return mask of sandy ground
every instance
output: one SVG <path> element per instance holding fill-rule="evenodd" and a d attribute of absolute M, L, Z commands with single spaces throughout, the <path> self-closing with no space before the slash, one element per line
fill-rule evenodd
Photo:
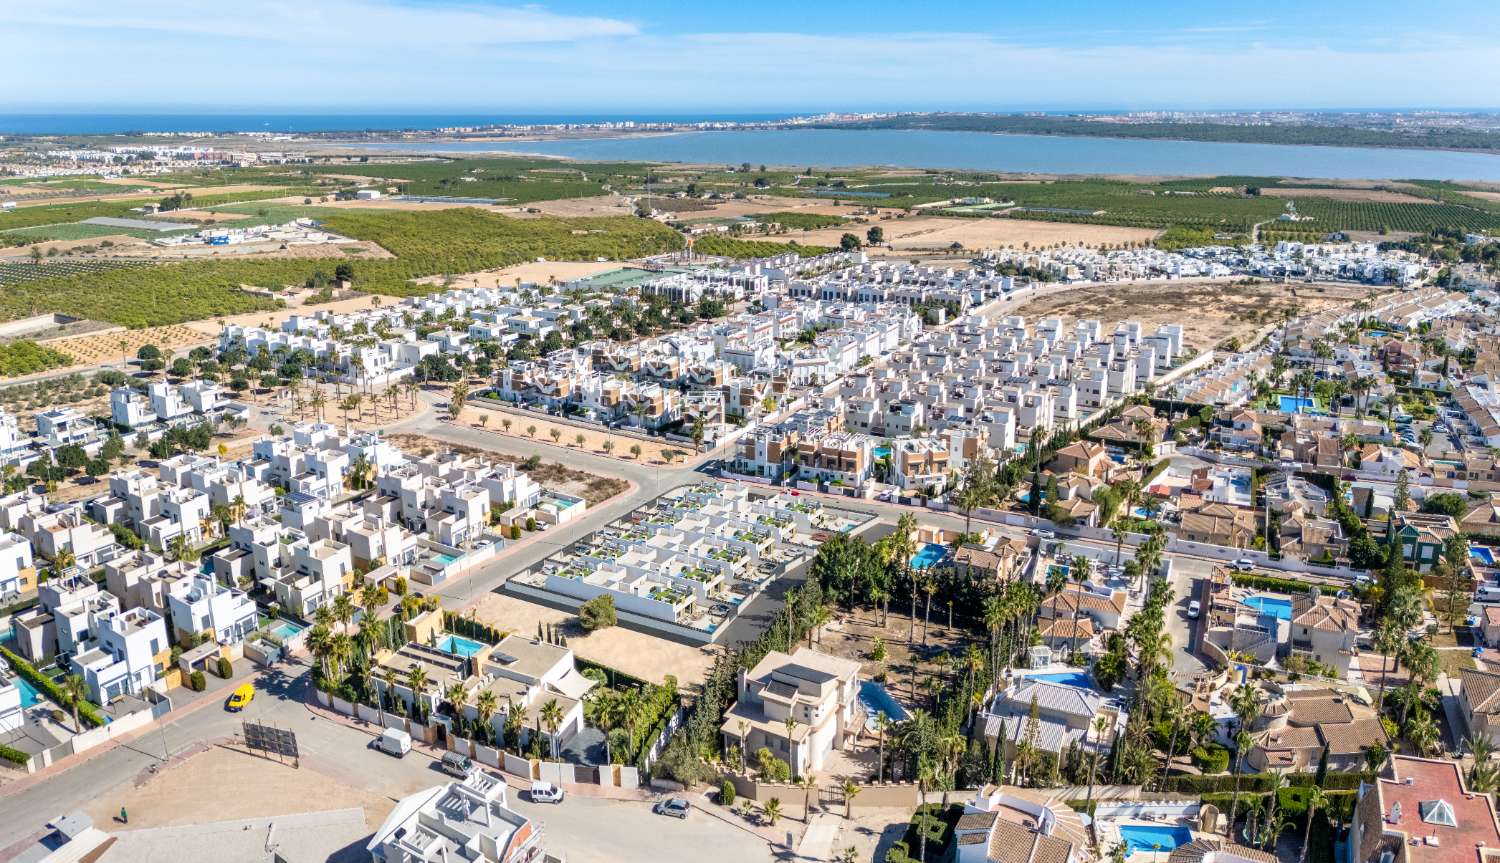
<path fill-rule="evenodd" d="M 647 464 L 666 465 L 665 450 L 673 450 L 683 454 L 673 460 L 679 464 L 691 450 L 691 446 L 666 445 L 621 435 L 609 435 L 604 432 L 552 421 L 545 417 L 485 407 L 482 403 L 470 402 L 460 416 L 459 422 L 475 428 L 481 428 L 524 440 L 535 440 L 575 449 L 580 448 L 577 438 L 583 436 L 582 449 L 597 455 L 606 455 L 626 461 L 637 461 L 630 451 L 633 446 L 641 446 L 640 460 Z M 611 442 L 614 449 L 606 454 L 605 441 Z M 534 435 L 527 433 L 533 426 L 536 430 Z"/>
<path fill-rule="evenodd" d="M 566 631 L 568 646 L 581 657 L 611 666 L 629 674 L 658 683 L 668 674 L 674 675 L 683 687 L 700 687 L 712 665 L 712 655 L 709 651 L 617 626 L 589 633 L 576 626 L 576 615 L 500 593 L 489 593 L 474 606 L 475 618 L 503 630 L 531 636 L 536 632 L 538 622 L 554 624 L 572 624 Z"/>
<path fill-rule="evenodd" d="M 955 241 L 966 249 L 973 250 L 1030 244 L 1032 248 L 1063 244 L 1097 245 L 1149 241 L 1158 235 L 1157 231 L 1147 229 L 1000 218 L 971 219 L 934 216 L 918 216 L 899 219 L 885 219 L 877 223 L 883 230 L 886 242 L 894 253 L 946 250 Z M 851 231 L 848 226 L 775 235 L 778 241 L 794 240 L 802 244 L 837 246 L 842 234 Z M 882 250 L 874 249 L 872 254 L 880 254 Z"/>
<path fill-rule="evenodd" d="M 186 218 L 192 221 L 201 222 L 212 222 L 233 221 L 246 219 L 249 214 L 208 210 L 186 209 L 146 215 L 142 217 L 151 220 L 170 222 L 174 221 L 181 222 Z"/>
<path fill-rule="evenodd" d="M 163 326 L 71 337 L 49 342 L 48 346 L 73 356 L 83 364 L 118 363 L 124 354 L 134 357 L 139 348 L 147 344 L 153 344 L 165 352 L 206 343 L 207 339 L 204 333 L 184 325 L 167 325 Z"/>
<path fill-rule="evenodd" d="M 564 282 L 618 269 L 625 265 L 620 262 L 589 262 L 550 261 L 546 262 L 529 262 L 495 270 L 490 270 L 452 276 L 452 287 L 459 288 L 512 286 L 519 282 L 537 284 L 551 281 Z M 435 290 L 445 280 L 441 275 L 414 280 L 421 284 L 433 285 Z"/>
<path fill-rule="evenodd" d="M 1283 309 L 1297 308 L 1302 315 L 1361 298 L 1373 292 L 1356 286 L 1323 286 L 1231 283 L 1157 282 L 1080 287 L 1034 300 L 1014 312 L 1032 319 L 1059 317 L 1066 319 L 1096 319 L 1104 322 L 1107 330 L 1114 321 L 1139 320 L 1147 331 L 1154 331 L 1159 324 L 1178 323 L 1184 325 L 1186 343 L 1199 350 L 1209 349 L 1231 336 L 1243 337 L 1268 324 L 1280 323 Z"/>
<path fill-rule="evenodd" d="M 108 829 L 122 806 L 129 812 L 131 829 L 192 824 L 202 821 L 204 812 L 211 812 L 214 820 L 234 820 L 307 812 L 310 801 L 316 801 L 316 809 L 361 808 L 371 830 L 377 828 L 395 805 L 389 797 L 345 784 L 304 764 L 298 769 L 237 750 L 216 746 L 195 755 L 119 796 L 99 797 L 86 811 L 96 824 Z"/>
<path fill-rule="evenodd" d="M 563 217 L 584 217 L 629 216 L 634 214 L 634 206 L 626 197 L 616 194 L 590 197 L 557 199 L 549 201 L 533 202 L 522 205 L 525 209 L 520 215 L 541 215 Z M 540 214 L 529 214 L 531 209 L 539 210 Z"/>
<path fill-rule="evenodd" d="M 104 249 L 95 257 L 111 257 L 120 252 L 137 248 L 151 248 L 146 241 L 126 235 L 107 235 L 73 240 L 57 240 L 0 249 L 0 259 L 31 261 L 31 248 L 39 249 L 44 255 L 50 250 L 55 248 L 61 253 L 87 246 L 98 247 L 102 241 L 110 241 L 115 245 L 110 249 Z"/>
<path fill-rule="evenodd" d="M 169 247 L 158 247 L 145 242 L 137 242 L 125 247 L 116 246 L 108 257 L 125 258 L 137 258 L 166 261 L 223 258 L 243 259 L 250 258 L 267 259 L 347 258 L 360 259 L 393 258 L 392 254 L 374 242 L 346 239 L 335 242 L 310 245 L 291 245 L 283 249 L 278 241 L 240 244 L 229 246 L 189 245 Z"/>
<path fill-rule="evenodd" d="M 78 195 L 25 199 L 17 199 L 18 207 L 51 204 L 75 203 L 138 199 L 143 200 L 157 200 L 152 194 L 132 190 L 118 193 Z M 253 184 L 239 184 L 205 187 L 180 187 L 185 191 L 189 191 L 196 197 L 273 189 L 278 187 Z M 167 187 L 173 189 L 179 187 Z"/>
<path fill-rule="evenodd" d="M 1337 188 L 1315 188 L 1299 189 L 1277 188 L 1263 188 L 1261 192 L 1263 196 L 1298 198 L 1299 197 L 1312 197 L 1364 202 L 1434 204 L 1433 200 L 1399 192 L 1371 189 Z"/>
<path fill-rule="evenodd" d="M 1500 192 L 1490 191 L 1466 191 L 1464 194 L 1484 200 L 1500 202 Z"/>
<path fill-rule="evenodd" d="M 685 219 L 732 218 L 774 212 L 793 212 L 851 217 L 865 205 L 840 204 L 836 205 L 824 200 L 760 196 L 742 200 L 731 199 L 722 201 L 694 201 L 711 205 L 703 209 L 694 209 L 682 212 L 681 217 Z M 672 201 L 668 200 L 666 209 L 670 209 Z"/>
<path fill-rule="evenodd" d="M 97 182 L 131 188 L 144 187 L 158 189 L 166 189 L 185 188 L 182 184 L 148 180 L 129 177 L 119 177 L 117 178 L 96 178 Z"/>

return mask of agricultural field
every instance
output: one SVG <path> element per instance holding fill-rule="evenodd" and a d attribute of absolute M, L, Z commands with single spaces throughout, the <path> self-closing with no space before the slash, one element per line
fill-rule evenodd
<path fill-rule="evenodd" d="M 787 229 L 796 230 L 807 230 L 840 226 L 848 223 L 850 219 L 841 216 L 813 213 L 804 213 L 792 211 L 780 211 L 762 214 L 756 217 L 759 221 L 778 223 Z"/>
<path fill-rule="evenodd" d="M 540 258 L 591 261 L 599 257 L 621 260 L 672 251 L 683 247 L 681 235 L 656 222 L 633 218 L 564 219 L 548 218 L 515 219 L 471 208 L 424 213 L 377 211 L 344 212 L 324 220 L 329 231 L 378 244 L 396 257 L 356 262 L 355 288 L 366 292 L 405 296 L 431 290 L 410 280 L 424 276 L 489 270 Z M 329 273 L 330 263 L 316 259 L 220 260 L 115 269 L 73 277 L 27 281 L 0 295 L 0 318 L 15 318 L 56 311 L 136 328 L 277 308 L 281 300 L 244 290 L 248 285 L 276 291 L 307 283 L 318 272 Z"/>
<path fill-rule="evenodd" d="M 68 355 L 51 348 L 29 341 L 22 340 L 0 344 L 0 377 L 15 377 L 73 365 L 73 359 Z"/>
<path fill-rule="evenodd" d="M 801 245 L 794 241 L 786 243 L 756 240 L 745 240 L 713 235 L 696 238 L 693 247 L 696 253 L 742 259 L 768 257 L 793 252 L 806 256 L 815 256 L 833 250 L 827 246 Z"/>
<path fill-rule="evenodd" d="M 130 266 L 131 262 L 110 261 L 86 259 L 73 259 L 58 261 L 47 261 L 36 263 L 0 263 L 0 285 L 8 285 L 41 279 L 62 278 L 103 272 L 124 266 Z"/>
<path fill-rule="evenodd" d="M 51 347 L 72 357 L 74 363 L 92 365 L 121 362 L 135 356 L 137 351 L 146 344 L 154 345 L 165 353 L 206 343 L 211 340 L 209 336 L 183 325 L 164 326 L 80 336 L 62 339 L 49 343 Z"/>
<path fill-rule="evenodd" d="M 335 170 L 340 176 L 369 176 L 371 186 L 396 188 L 400 194 L 488 198 L 520 204 L 564 198 L 593 197 L 608 193 L 613 181 L 635 177 L 644 179 L 645 167 L 640 165 L 563 163 L 553 160 L 519 159 L 454 159 L 403 163 L 383 163 L 338 165 Z"/>

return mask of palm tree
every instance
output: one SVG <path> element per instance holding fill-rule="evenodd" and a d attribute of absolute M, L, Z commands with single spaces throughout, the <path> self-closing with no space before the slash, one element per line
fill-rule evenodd
<path fill-rule="evenodd" d="M 420 665 L 413 665 L 407 673 L 407 683 L 413 697 L 413 716 L 416 717 L 420 712 L 421 697 L 428 679 L 427 673 Z"/>
<path fill-rule="evenodd" d="M 862 790 L 859 785 L 855 783 L 850 779 L 846 778 L 840 787 L 846 807 L 846 820 L 852 820 L 852 804 L 853 800 Z"/>
<path fill-rule="evenodd" d="M 555 761 L 558 756 L 558 746 L 557 733 L 563 721 L 563 712 L 555 697 L 542 705 L 539 715 L 545 728 L 548 732 L 552 757 Z"/>
<path fill-rule="evenodd" d="M 770 826 L 774 826 L 781 817 L 781 804 L 779 798 L 772 797 L 764 804 L 763 808 L 764 816 Z"/>
<path fill-rule="evenodd" d="M 467 694 L 462 682 L 453 682 L 444 691 L 444 699 L 449 706 L 455 719 L 461 719 L 463 707 L 466 701 Z"/>
<path fill-rule="evenodd" d="M 1239 798 L 1241 768 L 1244 756 L 1253 742 L 1248 732 L 1242 727 L 1235 737 L 1235 743 L 1236 749 L 1234 763 L 1234 773 L 1235 779 L 1230 811 L 1225 834 L 1233 838 L 1233 826 L 1235 821 Z"/>
<path fill-rule="evenodd" d="M 1439 731 L 1432 717 L 1425 711 L 1421 711 L 1409 720 L 1405 728 L 1405 736 L 1419 755 L 1424 756 L 1434 754 L 1439 749 Z"/>
<path fill-rule="evenodd" d="M 347 632 L 355 612 L 355 604 L 352 597 L 346 592 L 338 595 L 333 602 L 333 614 L 343 628 Z"/>
<path fill-rule="evenodd" d="M 331 680 L 330 663 L 330 658 L 332 643 L 332 633 L 328 626 L 322 623 L 317 623 L 309 630 L 306 642 L 310 653 L 319 664 L 321 669 L 323 680 Z"/>
<path fill-rule="evenodd" d="M 884 783 L 884 752 L 887 733 L 889 729 L 889 718 L 885 712 L 877 712 L 876 717 L 876 725 L 879 741 L 877 769 L 877 782 Z"/>
<path fill-rule="evenodd" d="M 1073 598 L 1074 609 L 1071 636 L 1071 644 L 1076 645 L 1078 641 L 1078 622 L 1081 610 L 1081 601 L 1083 594 L 1083 585 L 1087 582 L 1091 575 L 1092 562 L 1089 558 L 1079 555 L 1073 558 L 1070 572 L 1072 580 L 1078 587 Z M 1070 653 L 1075 649 L 1070 646 Z"/>
<path fill-rule="evenodd" d="M 76 674 L 70 674 L 64 679 L 62 688 L 72 714 L 75 731 L 81 733 L 83 729 L 80 720 L 80 707 L 86 698 L 88 693 L 87 685 L 82 677 Z"/>
<path fill-rule="evenodd" d="M 485 689 L 479 693 L 476 699 L 476 710 L 479 722 L 493 740 L 494 730 L 490 723 L 498 707 L 498 697 L 492 689 Z"/>
<path fill-rule="evenodd" d="M 1099 756 L 1099 751 L 1105 740 L 1105 734 L 1111 729 L 1112 724 L 1108 716 L 1101 712 L 1094 718 L 1093 729 L 1095 733 L 1095 748 L 1090 760 L 1088 789 L 1086 797 L 1085 812 L 1092 812 L 1091 802 Z"/>
<path fill-rule="evenodd" d="M 1298 863 L 1306 863 L 1312 823 L 1318 810 L 1327 805 L 1328 798 L 1321 787 L 1314 785 L 1309 787 L 1306 801 L 1307 809 L 1303 843 Z"/>
<path fill-rule="evenodd" d="M 1492 759 L 1495 749 L 1493 742 L 1485 735 L 1471 735 L 1466 742 L 1474 761 L 1469 773 L 1468 782 L 1470 790 L 1480 793 L 1489 793 L 1494 791 L 1500 779 Z"/>
<path fill-rule="evenodd" d="M 797 720 L 792 716 L 788 716 L 784 721 L 787 737 L 787 746 L 788 762 L 792 769 L 794 776 L 797 772 L 797 761 L 794 755 L 794 732 L 798 724 Z"/>
<path fill-rule="evenodd" d="M 797 783 L 804 791 L 804 823 L 810 822 L 811 813 L 811 798 L 812 792 L 817 786 L 817 777 L 811 770 L 799 779 Z"/>

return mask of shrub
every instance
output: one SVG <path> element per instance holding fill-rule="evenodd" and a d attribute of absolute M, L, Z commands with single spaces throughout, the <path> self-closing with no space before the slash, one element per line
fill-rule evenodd
<path fill-rule="evenodd" d="M 218 674 L 221 678 L 228 679 L 232 677 L 233 671 L 230 661 L 226 658 L 221 656 L 218 660 L 217 665 L 217 670 Z"/>
<path fill-rule="evenodd" d="M 19 765 L 24 766 L 30 760 L 30 756 L 19 750 L 4 745 L 0 745 L 0 759 Z"/>
<path fill-rule="evenodd" d="M 401 597 L 405 597 L 408 591 L 408 585 L 404 576 L 397 576 L 394 581 L 393 586 L 393 590 L 396 596 Z"/>
<path fill-rule="evenodd" d="M 591 632 L 597 630 L 614 626 L 618 621 L 617 613 L 612 596 L 606 593 L 589 600 L 581 605 L 579 609 L 579 620 L 584 629 Z"/>
<path fill-rule="evenodd" d="M 519 540 L 522 535 L 522 531 L 521 526 L 517 523 L 512 523 L 509 528 L 510 534 L 510 538 L 513 540 Z"/>
<path fill-rule="evenodd" d="M 734 784 L 728 778 L 721 781 L 719 799 L 720 805 L 728 807 L 734 805 L 736 798 L 736 792 Z"/>
<path fill-rule="evenodd" d="M 525 527 L 527 531 L 535 531 L 537 528 L 537 523 L 534 517 L 527 516 Z"/>
<path fill-rule="evenodd" d="M 17 654 L 4 647 L 0 647 L 0 654 L 17 674 L 58 705 L 71 708 L 72 703 L 63 689 L 57 682 L 39 672 L 33 665 Z M 81 701 L 77 706 L 81 720 L 91 726 L 96 727 L 104 725 L 103 717 L 98 713 L 96 706 L 87 701 Z"/>
<path fill-rule="evenodd" d="M 189 677 L 189 688 L 200 693 L 206 689 L 206 678 L 203 672 L 199 670 L 194 670 Z"/>
<path fill-rule="evenodd" d="M 1190 752 L 1192 762 L 1206 774 L 1221 773 L 1228 771 L 1230 757 L 1229 749 L 1218 744 L 1208 744 L 1210 745 L 1196 747 Z"/>

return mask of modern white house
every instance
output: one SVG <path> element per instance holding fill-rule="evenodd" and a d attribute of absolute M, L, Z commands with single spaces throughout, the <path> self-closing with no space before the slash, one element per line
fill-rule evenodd
<path fill-rule="evenodd" d="M 180 639 L 183 634 L 212 633 L 213 639 L 219 643 L 238 643 L 257 630 L 257 606 L 243 591 L 223 585 L 210 576 L 197 575 L 190 578 L 179 579 L 171 584 L 168 594 L 169 613 L 174 635 Z"/>
<path fill-rule="evenodd" d="M 506 781 L 479 769 L 468 778 L 424 790 L 400 799 L 366 846 L 374 863 L 446 863 L 463 860 L 472 863 L 530 863 L 543 859 L 541 825 L 507 807 Z"/>
<path fill-rule="evenodd" d="M 97 703 L 106 705 L 122 695 L 137 695 L 160 680 L 170 660 L 171 645 L 163 619 L 156 612 L 137 608 L 108 614 L 97 617 L 94 646 L 74 656 L 70 662 L 83 677 L 90 691 L 90 698 Z"/>
<path fill-rule="evenodd" d="M 821 770 L 829 754 L 857 737 L 864 716 L 858 701 L 860 663 L 803 647 L 791 654 L 771 650 L 752 670 L 740 672 L 737 702 L 727 710 L 720 730 L 726 742 L 738 746 L 748 755 L 764 747 L 789 764 L 793 777 Z"/>

